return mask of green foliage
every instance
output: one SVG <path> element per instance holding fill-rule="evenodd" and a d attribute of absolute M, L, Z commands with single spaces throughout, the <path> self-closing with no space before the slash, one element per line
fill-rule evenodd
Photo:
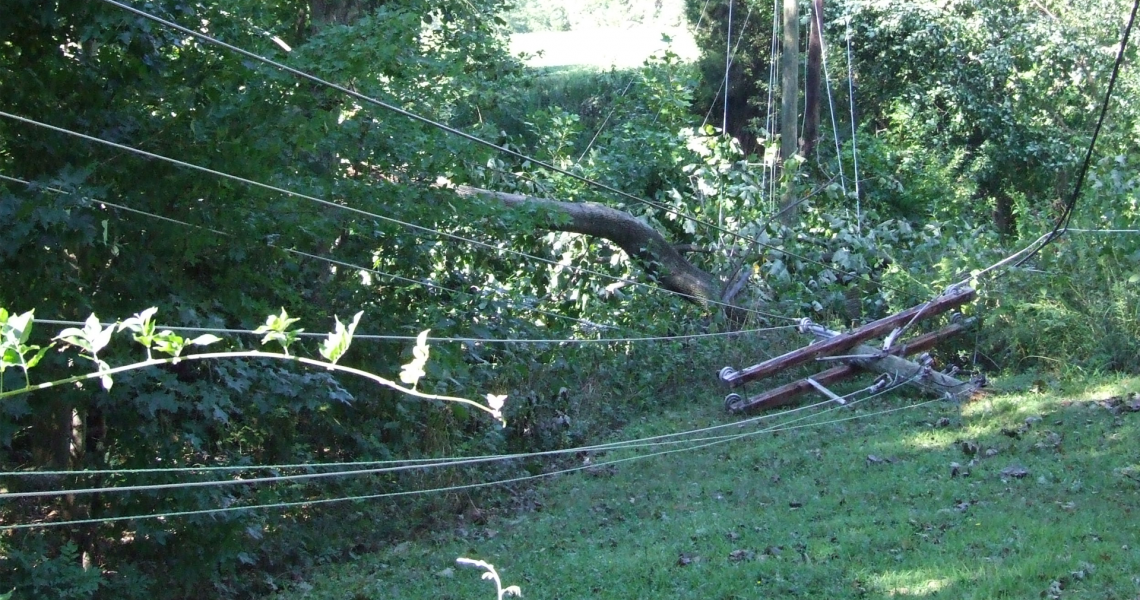
<path fill-rule="evenodd" d="M 548 0 L 515 0 L 511 9 L 502 16 L 513 32 L 520 33 L 546 31 L 569 31 L 603 27 L 614 28 L 627 28 L 634 24 L 655 24 L 668 27 L 678 26 L 682 18 L 682 0 L 665 0 L 652 3 L 633 3 L 616 0 L 584 0 L 573 3 L 565 3 Z"/>
<path fill-rule="evenodd" d="M 98 569 L 85 569 L 81 564 L 81 552 L 75 543 L 66 543 L 53 551 L 44 538 L 34 538 L 19 546 L 4 548 L 3 558 L 0 558 L 0 570 L 14 576 L 5 579 L 5 587 L 14 586 L 13 591 L 0 595 L 5 600 L 30 600 L 34 598 L 57 598 L 61 600 L 85 600 L 93 597 L 101 587 L 102 577 Z"/>
<path fill-rule="evenodd" d="M 98 2 L 15 0 L 0 21 L 0 92 L 6 111 L 328 200 L 323 206 L 0 119 L 0 172 L 33 184 L 0 183 L 0 306 L 34 308 L 36 316 L 87 322 L 53 339 L 32 328 L 32 312 L 0 315 L 0 470 L 74 470 L 375 460 L 572 447 L 658 408 L 657 397 L 725 364 L 713 345 L 432 344 L 430 363 L 425 329 L 439 336 L 542 338 L 685 334 L 725 328 L 725 314 L 584 272 L 651 282 L 654 275 L 607 241 L 545 230 L 564 216 L 543 210 L 507 212 L 491 201 L 459 199 L 439 180 L 573 201 L 598 201 L 628 211 L 689 249 L 691 262 L 727 281 L 747 272 L 760 281 L 737 298 L 745 306 L 845 325 L 916 304 L 1050 229 L 1080 156 L 1120 11 L 1109 1 L 1043 9 L 1036 3 L 874 3 L 854 8 L 862 213 L 826 174 L 836 169 L 824 160 L 786 173 L 783 182 L 804 200 L 799 223 L 777 226 L 766 166 L 776 158 L 752 120 L 766 91 L 769 5 L 736 2 L 736 22 L 753 10 L 729 89 L 732 140 L 699 123 L 723 77 L 725 2 L 689 3 L 690 17 L 708 6 L 700 32 L 707 58 L 692 66 L 667 53 L 632 71 L 529 74 L 507 54 L 502 2 L 367 1 L 340 3 L 257 2 L 149 3 L 145 9 L 251 50 L 665 206 L 626 204 L 572 180 L 309 83 Z M 339 560 L 366 526 L 393 533 L 471 499 L 426 500 L 152 521 L 7 536 L 0 571 L 29 595 L 158 598 L 250 596 L 321 561 Z M 985 319 L 977 350 L 1000 368 L 1037 368 L 1058 363 L 1090 369 L 1136 369 L 1139 249 L 1131 236 L 1072 235 L 1046 249 L 1028 267 L 984 283 L 975 313 Z M 464 472 L 227 491 L 194 490 L 3 507 L 3 522 L 124 515 L 285 502 L 457 481 Z M 1140 228 L 1135 180 L 1139 77 L 1126 75 L 1094 174 L 1073 222 L 1085 227 Z M 190 327 L 254 329 L 285 354 L 262 352 L 234 339 L 226 362 L 202 362 L 188 349 L 219 342 L 215 335 L 186 338 L 157 324 L 156 314 Z M 347 354 L 364 310 L 382 333 L 420 334 L 409 363 L 400 345 L 378 341 Z M 563 11 L 610 21 L 642 9 L 592 1 Z M 370 215 L 380 215 L 486 243 L 475 247 Z M 47 351 L 72 345 L 103 386 L 76 377 L 75 353 Z M 129 484 L 127 475 L 67 477 L 68 483 Z M 308 344 L 296 320 L 327 326 L 328 337 Z M 762 241 L 757 245 L 677 216 L 680 212 Z M 151 306 L 116 326 L 104 327 L 92 314 L 129 314 Z M 40 382 L 68 381 L 49 390 L 28 389 L 32 367 Z M 487 390 L 479 401 L 445 402 L 472 389 Z M 516 477 L 542 464 L 489 468 Z M 827 19 L 830 45 L 838 48 L 840 19 Z M 391 372 L 403 363 L 398 380 L 343 376 Z M 143 346 L 150 370 L 113 370 L 136 363 L 139 353 Z M 185 222 L 198 229 L 121 210 L 117 205 Z M 553 264 L 522 260 L 507 249 L 549 258 Z M 12 491 L 36 485 L 13 479 Z M 95 567 L 78 572 L 84 554 Z"/>

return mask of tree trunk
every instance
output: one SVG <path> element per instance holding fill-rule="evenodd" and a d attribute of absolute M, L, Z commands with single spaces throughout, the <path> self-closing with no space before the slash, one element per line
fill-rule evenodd
<path fill-rule="evenodd" d="M 819 135 L 821 74 L 822 56 L 822 36 L 823 0 L 814 0 L 808 48 L 805 88 L 805 113 L 803 137 L 800 141 L 800 154 L 806 158 L 811 156 L 817 144 Z"/>
<path fill-rule="evenodd" d="M 662 287 L 682 295 L 692 302 L 704 305 L 710 300 L 724 302 L 731 301 L 722 296 L 724 288 L 717 278 L 692 264 L 658 232 L 646 223 L 625 212 L 592 202 L 568 202 L 486 190 L 467 186 L 457 186 L 455 191 L 461 196 L 491 198 L 511 208 L 536 207 L 557 212 L 569 219 L 549 223 L 545 226 L 550 230 L 577 233 L 606 239 L 617 245 L 644 268 L 656 276 Z"/>
<path fill-rule="evenodd" d="M 781 64 L 782 76 L 781 129 L 781 160 L 786 171 L 788 163 L 796 152 L 798 144 L 797 126 L 798 114 L 799 19 L 798 10 L 798 0 L 783 0 L 783 42 Z M 794 222 L 798 212 L 794 204 L 795 198 L 791 185 L 787 185 L 781 205 L 781 221 L 787 224 Z"/>

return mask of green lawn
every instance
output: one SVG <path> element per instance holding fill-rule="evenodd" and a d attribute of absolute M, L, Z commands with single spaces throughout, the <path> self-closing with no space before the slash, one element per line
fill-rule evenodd
<path fill-rule="evenodd" d="M 479 579 L 480 571 L 454 566 L 460 555 L 496 564 L 505 585 L 520 585 L 525 598 L 691 598 L 695 599 L 944 597 L 949 598 L 1090 598 L 1132 600 L 1140 595 L 1140 412 L 1132 412 L 1140 379 L 1113 380 L 1108 383 L 1055 386 L 1009 382 L 985 399 L 961 406 L 941 402 L 885 413 L 917 402 L 903 393 L 878 398 L 795 423 L 812 426 L 545 479 L 535 486 L 502 491 L 504 509 L 457 521 L 392 544 L 387 550 L 319 571 L 273 600 L 316 599 L 495 598 L 493 583 Z M 661 412 L 625 428 L 619 440 L 740 420 L 724 414 L 709 388 L 688 402 L 671 400 Z M 756 432 L 779 421 L 775 419 L 707 434 Z M 634 456 L 634 450 L 593 457 L 595 462 Z"/>

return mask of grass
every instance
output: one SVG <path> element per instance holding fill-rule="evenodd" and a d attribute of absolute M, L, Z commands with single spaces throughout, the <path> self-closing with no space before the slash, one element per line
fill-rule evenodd
<path fill-rule="evenodd" d="M 494 563 L 506 585 L 519 585 L 527 598 L 868 598 L 937 596 L 955 598 L 1140 598 L 1140 415 L 1104 401 L 1140 391 L 1140 379 L 1049 387 L 1041 382 L 1012 380 L 986 398 L 961 407 L 941 402 L 887 413 L 880 411 L 912 405 L 915 399 L 901 395 L 881 397 L 815 418 L 813 426 L 551 478 L 533 488 L 504 491 L 528 499 L 513 510 L 456 521 L 340 565 L 328 566 L 272 599 L 309 599 L 494 598 L 494 586 L 474 570 L 455 568 L 460 555 Z M 711 398 L 720 391 L 708 388 L 689 401 L 668 401 L 661 411 L 627 425 L 619 440 L 733 421 Z M 593 458 L 597 461 L 633 456 L 629 451 Z M 758 425 L 732 426 L 728 432 L 758 431 Z M 1010 476 L 1010 468 L 1028 472 L 1022 477 Z"/>

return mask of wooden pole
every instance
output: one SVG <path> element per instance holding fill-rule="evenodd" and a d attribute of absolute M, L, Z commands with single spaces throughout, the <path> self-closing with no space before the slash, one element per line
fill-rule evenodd
<path fill-rule="evenodd" d="M 798 396 L 815 388 L 805 378 L 779 387 L 750 398 L 735 408 L 733 412 L 740 412 L 770 409 L 788 404 Z M 892 355 L 904 356 L 928 350 L 944 339 L 963 331 L 972 325 L 972 319 L 961 323 L 954 323 L 939 331 L 921 335 L 905 343 L 894 346 L 887 352 Z M 877 367 L 885 363 L 872 361 L 865 366 L 854 364 L 845 364 L 834 367 L 812 376 L 817 383 L 825 385 L 852 377 L 866 369 L 879 372 L 888 372 Z M 856 352 L 863 354 L 873 354 L 880 351 L 867 347 L 856 347 Z M 938 392 L 955 390 L 938 386 Z M 964 394 L 973 392 L 973 386 L 968 390 L 961 391 Z M 918 366 L 910 361 L 905 362 Z"/>
<path fill-rule="evenodd" d="M 850 332 L 838 335 L 833 338 L 793 351 L 739 371 L 728 369 L 722 370 L 721 379 L 732 388 L 737 386 L 810 361 L 819 356 L 831 355 L 851 349 L 867 340 L 884 334 L 897 327 L 904 326 L 913 319 L 917 320 L 939 314 L 972 300 L 977 292 L 968 286 L 952 290 L 928 303 L 913 307 L 897 314 L 867 324 Z"/>
<path fill-rule="evenodd" d="M 800 154 L 806 159 L 810 158 L 814 151 L 819 135 L 822 50 L 823 0 L 814 0 L 809 37 L 804 98 L 804 130 L 800 145 Z"/>
<path fill-rule="evenodd" d="M 798 104 L 799 28 L 798 0 L 783 0 L 783 43 L 781 59 L 782 78 L 781 125 L 781 154 L 780 159 L 786 171 L 789 160 L 796 154 L 798 146 Z M 795 195 L 789 184 L 785 190 L 781 206 L 780 218 L 783 223 L 788 224 L 794 223 L 797 215 Z"/>

